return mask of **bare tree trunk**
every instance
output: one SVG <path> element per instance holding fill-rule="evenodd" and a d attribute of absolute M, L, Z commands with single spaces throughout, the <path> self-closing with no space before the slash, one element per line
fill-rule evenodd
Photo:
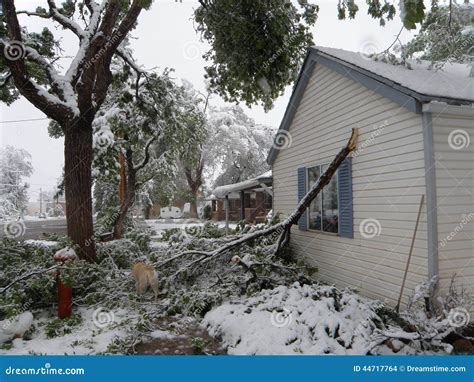
<path fill-rule="evenodd" d="M 197 201 L 197 193 L 192 196 L 192 199 L 190 203 L 190 217 L 194 218 L 198 218 Z"/>
<path fill-rule="evenodd" d="M 77 123 L 65 128 L 65 176 L 64 174 L 65 186 L 67 229 L 68 235 L 74 243 L 79 246 L 79 257 L 91 261 L 96 261 L 96 253 L 93 232 L 92 199 L 91 189 L 92 185 L 91 171 L 93 151 L 92 142 L 92 124 L 81 119 Z"/>
<path fill-rule="evenodd" d="M 125 221 L 130 208 L 132 208 L 135 202 L 137 182 L 136 177 L 137 172 L 134 166 L 133 161 L 133 152 L 129 147 L 126 151 L 127 175 L 126 187 L 125 192 L 125 198 L 124 202 L 121 206 L 119 216 L 114 227 L 114 239 L 119 239 L 123 237 Z"/>
<path fill-rule="evenodd" d="M 148 204 L 143 208 L 144 218 L 145 219 L 147 220 L 150 219 L 151 211 L 152 206 Z"/>
<path fill-rule="evenodd" d="M 204 165 L 203 161 L 201 158 L 193 176 L 191 169 L 183 165 L 188 186 L 189 186 L 192 197 L 190 204 L 190 214 L 193 219 L 198 217 L 197 207 L 197 203 L 199 188 L 202 184 L 202 173 Z"/>

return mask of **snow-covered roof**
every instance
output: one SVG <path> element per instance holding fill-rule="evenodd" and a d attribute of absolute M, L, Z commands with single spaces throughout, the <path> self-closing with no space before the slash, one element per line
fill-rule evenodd
<path fill-rule="evenodd" d="M 437 70 L 433 69 L 429 70 L 430 62 L 421 60 L 409 60 L 412 70 L 402 65 L 395 65 L 375 60 L 361 53 L 326 47 L 318 47 L 313 48 L 318 52 L 362 69 L 382 77 L 410 90 L 423 95 L 435 97 L 449 98 L 474 102 L 474 77 L 469 77 L 470 67 L 465 64 L 448 63 L 441 69 Z"/>
<path fill-rule="evenodd" d="M 254 178 L 243 181 L 238 183 L 221 186 L 215 188 L 211 193 L 218 198 L 222 198 L 231 193 L 250 189 L 255 188 L 263 184 L 267 184 L 267 185 L 272 183 L 272 174 L 271 170 L 270 170 Z"/>
<path fill-rule="evenodd" d="M 440 102 L 446 105 L 466 105 L 465 108 L 471 108 L 474 104 L 474 77 L 469 76 L 471 69 L 468 65 L 448 63 L 440 70 L 430 69 L 430 61 L 414 60 L 409 61 L 411 69 L 403 65 L 396 65 L 389 63 L 375 60 L 362 53 L 333 48 L 316 46 L 309 49 L 309 50 L 295 86 L 275 139 L 279 137 L 282 131 L 288 131 L 315 64 L 320 63 L 332 68 L 337 72 L 362 84 L 372 90 L 381 94 L 409 110 L 416 113 L 422 113 L 426 104 Z M 273 165 L 279 151 L 278 145 L 273 145 L 267 157 L 267 163 Z"/>

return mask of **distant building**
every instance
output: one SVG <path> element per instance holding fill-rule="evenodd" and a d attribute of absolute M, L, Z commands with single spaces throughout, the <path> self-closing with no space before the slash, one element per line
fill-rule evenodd
<path fill-rule="evenodd" d="M 226 185 L 218 187 L 213 190 L 212 206 L 213 220 L 220 221 L 226 220 L 226 214 L 229 221 L 239 221 L 244 220 L 249 223 L 259 223 L 264 222 L 268 213 L 272 208 L 272 179 L 271 170 L 255 178 L 233 184 Z"/>

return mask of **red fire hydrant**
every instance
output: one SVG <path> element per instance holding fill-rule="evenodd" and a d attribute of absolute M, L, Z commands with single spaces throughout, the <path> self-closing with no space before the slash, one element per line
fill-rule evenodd
<path fill-rule="evenodd" d="M 70 317 L 72 314 L 72 288 L 67 286 L 61 281 L 60 274 L 60 266 L 57 269 L 56 277 L 58 293 L 58 317 L 62 319 Z M 54 256 L 54 260 L 60 263 L 61 266 L 65 264 L 66 261 L 76 259 L 76 254 L 74 250 L 70 248 L 66 247 L 56 252 Z"/>

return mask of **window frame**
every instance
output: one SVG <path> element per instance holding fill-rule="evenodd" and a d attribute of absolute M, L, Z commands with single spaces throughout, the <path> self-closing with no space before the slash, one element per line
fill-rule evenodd
<path fill-rule="evenodd" d="M 323 193 L 324 187 L 321 191 L 321 199 L 320 203 L 321 211 L 321 228 L 320 230 L 310 227 L 310 207 L 306 207 L 307 214 L 306 218 L 307 222 L 307 230 L 310 231 L 335 236 L 339 236 L 339 211 L 338 214 L 338 232 L 329 232 L 323 230 L 324 226 L 322 219 L 323 209 L 323 196 L 322 191 Z M 323 174 L 322 170 L 323 166 L 331 164 L 329 163 L 324 163 L 322 164 L 317 164 L 306 167 L 306 194 L 309 190 L 309 170 L 319 166 L 320 176 Z M 340 208 L 339 191 L 338 171 L 337 169 L 333 176 L 336 180 L 337 184 L 337 196 L 338 212 Z"/>

